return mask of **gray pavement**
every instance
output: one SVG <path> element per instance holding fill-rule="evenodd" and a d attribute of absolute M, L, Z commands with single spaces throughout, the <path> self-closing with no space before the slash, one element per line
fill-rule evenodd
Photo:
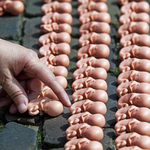
<path fill-rule="evenodd" d="M 66 141 L 65 135 L 65 131 L 68 126 L 67 119 L 70 115 L 69 109 L 65 107 L 63 114 L 59 116 L 54 118 L 47 115 L 39 115 L 32 117 L 27 114 L 20 114 L 10 115 L 7 108 L 0 111 L 0 149 L 5 150 L 13 149 L 18 150 L 29 150 L 42 149 L 63 150 L 63 147 Z M 0 17 L 0 38 L 16 43 L 20 44 L 35 51 L 38 55 L 39 44 L 38 46 L 38 38 L 41 36 L 39 28 L 40 24 L 40 20 L 42 16 L 41 11 L 41 7 L 43 4 L 41 0 L 25 0 L 25 11 L 18 16 L 14 16 L 6 15 Z M 116 137 L 114 129 L 115 121 L 114 115 L 117 109 L 117 100 L 118 98 L 116 93 L 117 81 L 117 74 L 116 74 L 119 61 L 118 57 L 119 45 L 119 40 L 117 34 L 117 29 L 119 26 L 118 20 L 120 15 L 119 8 L 117 4 L 117 0 L 107 0 L 107 3 L 111 17 L 111 30 L 110 37 L 111 35 L 110 53 L 108 59 L 110 62 L 110 69 L 108 72 L 107 85 L 108 83 L 108 89 L 107 91 L 109 99 L 107 103 L 107 112 L 105 116 L 106 120 L 106 124 L 104 128 L 104 137 L 101 142 L 103 144 L 104 150 L 115 150 L 114 141 Z M 76 9 L 78 8 L 77 0 L 72 0 L 71 5 L 72 3 L 73 9 L 72 13 L 73 18 L 71 40 L 70 47 L 71 45 L 71 52 L 69 56 L 70 60 L 70 64 L 67 69 L 69 73 L 67 78 L 68 84 L 66 91 L 71 99 L 72 92 L 71 85 L 73 81 L 72 76 L 73 71 L 76 69 L 75 65 L 77 60 L 76 55 L 78 48 L 78 40 L 79 36 L 78 31 L 79 27 L 79 23 Z M 20 147 L 22 140 L 25 141 L 23 147 Z"/>

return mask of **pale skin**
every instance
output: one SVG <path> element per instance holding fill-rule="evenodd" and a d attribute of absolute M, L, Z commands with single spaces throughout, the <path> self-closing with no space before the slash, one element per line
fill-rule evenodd
<path fill-rule="evenodd" d="M 37 98 L 38 96 L 41 92 L 42 88 L 41 81 L 50 87 L 64 105 L 69 107 L 71 104 L 68 96 L 61 85 L 59 83 L 56 79 L 54 75 L 47 66 L 42 63 L 35 52 L 31 50 L 16 44 L 11 43 L 0 39 L 0 55 L 1 59 L 0 64 L 0 69 L 1 67 L 0 74 L 1 78 L 0 79 L 0 84 L 2 88 L 0 92 L 0 108 L 5 107 L 11 104 L 10 110 L 9 110 L 11 114 L 16 113 L 18 110 L 21 114 L 27 111 L 28 102 L 33 99 Z"/>

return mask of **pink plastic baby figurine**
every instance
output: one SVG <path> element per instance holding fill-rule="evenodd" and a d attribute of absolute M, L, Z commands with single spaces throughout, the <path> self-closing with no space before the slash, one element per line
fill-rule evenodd
<path fill-rule="evenodd" d="M 110 66 L 110 64 L 108 60 L 104 58 L 96 59 L 96 58 L 92 56 L 93 57 L 90 57 L 78 60 L 78 62 L 76 64 L 76 68 L 81 68 L 89 66 L 95 67 L 95 68 L 99 67 L 104 68 L 107 72 L 109 70 Z"/>
<path fill-rule="evenodd" d="M 109 14 L 110 13 L 104 12 L 91 11 L 86 13 L 85 13 L 80 16 L 79 19 L 80 24 L 84 24 L 92 21 L 103 22 L 110 23 L 111 18 Z"/>
<path fill-rule="evenodd" d="M 100 33 L 108 33 L 109 35 L 111 28 L 110 30 L 110 25 L 109 24 L 105 22 L 100 22 L 92 21 L 81 25 L 81 27 L 79 29 L 79 33 L 80 35 L 89 33 L 93 32 Z"/>
<path fill-rule="evenodd" d="M 72 74 L 74 80 L 80 79 L 86 77 L 91 77 L 95 79 L 101 79 L 105 80 L 107 77 L 107 73 L 105 69 L 104 68 L 100 68 L 99 66 L 99 68 L 95 68 L 90 66 L 88 66 L 83 68 L 77 69 L 73 72 L 73 76 Z"/>
<path fill-rule="evenodd" d="M 118 149 L 121 150 L 150 150 L 148 149 L 144 149 L 137 146 L 126 146 Z"/>
<path fill-rule="evenodd" d="M 78 43 L 80 47 L 82 47 L 89 44 L 104 44 L 109 45 L 111 41 L 111 39 L 109 35 L 110 34 L 105 33 L 101 33 L 91 32 L 93 33 L 89 33 L 81 35 L 81 37 L 79 39 Z"/>
<path fill-rule="evenodd" d="M 67 32 L 67 33 L 71 34 L 72 30 L 71 26 L 69 24 L 65 23 L 57 24 L 59 23 L 54 22 L 52 23 L 46 24 L 42 24 L 40 27 L 40 32 L 43 33 L 48 33 L 53 31 L 57 33 L 63 32 Z"/>
<path fill-rule="evenodd" d="M 88 111 L 89 112 L 92 114 L 100 114 L 105 115 L 107 110 L 106 106 L 103 102 L 97 101 L 92 101 L 88 99 L 80 101 L 79 101 L 72 104 L 70 108 L 71 115 L 77 114 Z"/>
<path fill-rule="evenodd" d="M 94 11 L 94 10 L 98 12 L 107 12 L 108 11 L 108 7 L 106 3 L 102 2 L 97 2 L 91 1 L 88 3 L 82 4 L 78 6 L 77 11 L 77 12 L 79 16 L 87 12 Z"/>
<path fill-rule="evenodd" d="M 71 24 L 73 20 L 71 14 L 67 13 L 61 13 L 55 12 L 53 13 L 49 13 L 45 15 L 41 18 L 41 23 L 44 24 L 48 24 L 54 22 L 58 23 L 58 24 L 62 23 L 66 23 Z"/>
<path fill-rule="evenodd" d="M 145 82 L 150 83 L 150 73 L 149 73 L 145 71 L 138 71 L 134 70 L 131 70 L 123 72 L 118 76 L 117 81 L 117 83 L 120 84 L 123 82 L 126 83 L 124 82 L 134 81 L 141 82 Z"/>
<path fill-rule="evenodd" d="M 115 114 L 115 118 L 117 122 L 121 120 L 134 118 L 140 121 L 149 122 L 150 120 L 150 109 L 146 107 L 139 107 L 132 105 L 125 107 L 118 109 L 118 110 Z"/>
<path fill-rule="evenodd" d="M 131 58 L 130 58 L 128 59 L 127 59 L 121 62 L 119 66 L 119 71 L 122 72 L 128 71 L 131 70 L 143 71 L 150 72 L 150 60 L 146 59 Z"/>
<path fill-rule="evenodd" d="M 39 53 L 40 57 L 48 56 L 52 54 L 55 55 L 64 54 L 69 55 L 71 50 L 70 45 L 67 43 L 60 43 L 56 44 L 54 43 L 50 43 L 48 44 L 43 46 L 39 49 Z"/>
<path fill-rule="evenodd" d="M 145 107 L 150 108 L 150 94 L 142 93 L 128 93 L 130 94 L 126 94 L 120 97 L 117 103 L 117 107 L 120 109 L 120 108 L 125 107 L 130 105 L 134 105 L 138 107 Z"/>
<path fill-rule="evenodd" d="M 123 60 L 134 57 L 134 58 L 149 59 L 150 59 L 150 48 L 146 46 L 141 46 L 133 45 L 129 45 L 131 46 L 123 47 L 119 52 L 119 57 L 122 61 Z"/>
<path fill-rule="evenodd" d="M 137 2 L 146 1 L 144 0 L 118 0 L 118 4 L 123 5 L 128 4 L 128 3 L 133 1 Z"/>
<path fill-rule="evenodd" d="M 57 1 L 55 1 L 48 3 L 44 4 L 41 8 L 41 10 L 43 14 L 47 14 L 52 12 L 65 13 L 71 13 L 72 9 L 72 7 L 70 3 L 66 2 L 61 2 L 61 3 Z"/>
<path fill-rule="evenodd" d="M 136 120 L 138 119 L 133 118 L 131 119 L 125 119 L 118 122 L 117 123 L 115 126 L 115 130 L 117 135 L 125 134 L 126 133 L 135 132 L 141 135 L 145 135 L 150 136 L 150 124 L 147 122 L 143 122 Z"/>
<path fill-rule="evenodd" d="M 57 80 L 64 89 L 66 88 L 68 83 L 66 78 L 63 76 L 56 76 Z"/>
<path fill-rule="evenodd" d="M 90 88 L 86 88 L 80 89 L 76 91 L 72 94 L 72 98 L 73 102 L 75 102 L 80 101 L 85 99 L 89 99 L 93 101 L 100 101 L 104 103 L 106 103 L 108 99 L 108 97 L 107 93 L 103 90 L 98 90 L 88 87 Z"/>
<path fill-rule="evenodd" d="M 91 0 L 78 0 L 78 4 L 81 5 L 79 4 L 83 4 L 91 2 Z M 92 0 L 95 2 L 106 2 L 108 0 Z"/>
<path fill-rule="evenodd" d="M 106 91 L 107 89 L 107 84 L 105 80 L 99 79 L 95 79 L 91 77 L 87 77 L 79 79 L 78 79 L 73 82 L 72 85 L 72 90 L 75 92 L 77 90 L 89 87 L 94 88 L 92 89 L 102 90 Z"/>
<path fill-rule="evenodd" d="M 121 148 L 129 146 L 137 146 L 144 150 L 147 149 L 149 149 L 150 148 L 150 144 L 149 140 L 150 142 L 150 137 L 148 136 L 141 135 L 135 132 L 131 132 L 133 133 L 129 133 L 118 136 L 115 141 L 116 149 L 119 150 L 121 149 L 119 148 Z"/>
<path fill-rule="evenodd" d="M 108 46 L 104 44 L 88 44 L 88 45 L 81 47 L 77 52 L 77 57 L 78 59 L 85 58 L 92 56 L 94 56 L 96 58 L 107 58 L 109 56 L 110 50 Z"/>
<path fill-rule="evenodd" d="M 71 116 L 68 118 L 68 122 L 69 126 L 82 123 L 86 123 L 92 126 L 95 126 L 104 127 L 106 120 L 105 122 L 105 117 L 101 114 L 92 114 L 88 112 L 82 112 L 84 113 L 75 114 Z"/>
<path fill-rule="evenodd" d="M 56 0 L 59 2 L 71 2 L 71 0 Z M 52 0 L 41 0 L 45 3 L 49 3 L 53 1 Z"/>
<path fill-rule="evenodd" d="M 20 1 L 14 1 L 9 0 L 5 1 L 0 1 L 0 16 L 1 16 L 5 13 L 9 13 L 13 15 L 18 15 L 24 11 L 24 4 Z"/>
<path fill-rule="evenodd" d="M 141 13 L 131 12 L 132 13 L 128 13 L 120 16 L 119 20 L 120 24 L 125 24 L 133 21 L 137 22 L 141 22 L 142 21 L 148 23 L 149 23 L 149 17 L 148 13 L 142 12 Z"/>
<path fill-rule="evenodd" d="M 150 33 L 149 32 L 149 27 L 148 23 L 144 22 L 133 22 L 135 21 L 124 24 L 119 27 L 118 32 L 119 37 L 122 37 L 131 33 L 146 34 Z"/>
<path fill-rule="evenodd" d="M 45 34 L 41 36 L 40 35 L 39 41 L 39 45 L 42 46 L 53 42 L 54 43 L 58 44 L 59 43 L 65 43 L 63 42 L 67 43 L 70 43 L 71 39 L 70 34 L 66 32 L 57 33 L 55 32 L 52 32 Z"/>
<path fill-rule="evenodd" d="M 52 90 L 53 89 L 49 88 L 46 84 L 43 89 L 43 90 L 39 96 L 39 98 L 46 97 L 50 99 L 52 99 L 59 100 L 57 96 Z"/>
<path fill-rule="evenodd" d="M 134 81 L 130 81 L 128 82 L 122 83 L 118 86 L 116 91 L 117 91 L 118 96 L 120 97 L 128 93 L 145 93 L 150 94 L 150 84 L 145 82 L 140 82 L 142 83 Z"/>
<path fill-rule="evenodd" d="M 40 111 L 48 114 L 49 115 L 54 117 L 60 115 L 63 111 L 63 105 L 60 101 L 56 100 L 53 100 L 46 97 L 41 97 L 43 98 L 38 98 L 30 101 L 28 104 L 28 111 L 29 115 L 37 115 Z"/>
<path fill-rule="evenodd" d="M 64 76 L 66 78 L 68 75 L 68 71 L 66 67 L 62 66 L 54 66 L 49 64 L 49 65 L 46 66 L 52 71 L 55 76 Z"/>
<path fill-rule="evenodd" d="M 69 140 L 73 140 L 78 138 L 82 138 L 84 137 L 90 140 L 100 141 L 103 137 L 103 132 L 102 128 L 101 128 L 97 126 L 91 126 L 86 123 L 82 123 L 80 124 L 72 125 L 66 129 L 65 133 L 66 135 L 66 139 Z"/>
<path fill-rule="evenodd" d="M 139 2 L 137 2 L 133 1 L 129 3 L 122 6 L 120 10 L 121 14 L 124 14 L 134 12 L 138 13 L 142 12 L 149 13 L 149 6 L 148 2 L 143 1 Z"/>
<path fill-rule="evenodd" d="M 66 54 L 62 54 L 54 56 L 52 53 L 51 55 L 47 56 L 41 58 L 41 61 L 48 66 L 50 64 L 54 66 L 61 66 L 68 67 L 69 65 L 69 61 L 70 63 L 69 58 Z"/>
<path fill-rule="evenodd" d="M 143 34 L 131 33 L 131 34 L 124 36 L 120 39 L 120 46 L 123 47 L 130 46 L 131 45 L 146 46 L 150 47 L 150 36 L 147 34 Z"/>
<path fill-rule="evenodd" d="M 67 142 L 64 146 L 64 150 L 103 150 L 103 147 L 101 143 L 97 141 L 92 141 L 86 138 L 77 138 L 79 139 L 74 139 Z"/>

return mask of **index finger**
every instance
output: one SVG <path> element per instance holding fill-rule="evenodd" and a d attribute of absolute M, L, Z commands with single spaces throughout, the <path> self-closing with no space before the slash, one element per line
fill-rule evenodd
<path fill-rule="evenodd" d="M 39 60 L 39 61 L 34 64 L 34 67 L 32 67 L 32 72 L 44 83 L 50 87 L 57 96 L 61 102 L 62 102 L 64 106 L 69 107 L 70 107 L 71 103 L 67 94 L 63 88 L 59 83 L 54 75 L 49 68 L 45 65 Z"/>

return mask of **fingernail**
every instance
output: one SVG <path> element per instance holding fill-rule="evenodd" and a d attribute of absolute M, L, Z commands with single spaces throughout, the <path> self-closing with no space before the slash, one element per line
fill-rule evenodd
<path fill-rule="evenodd" d="M 70 108 L 71 104 L 70 100 L 68 100 L 68 101 L 68 105 Z"/>
<path fill-rule="evenodd" d="M 23 103 L 21 103 L 18 107 L 19 112 L 22 113 L 26 112 L 27 108 L 27 106 Z"/>

